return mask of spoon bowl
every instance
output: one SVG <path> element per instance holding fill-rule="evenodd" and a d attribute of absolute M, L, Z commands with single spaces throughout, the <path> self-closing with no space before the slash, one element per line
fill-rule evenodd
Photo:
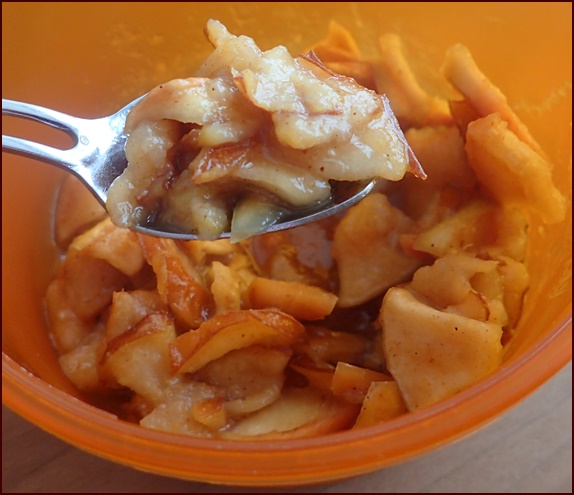
<path fill-rule="evenodd" d="M 111 116 L 95 119 L 84 119 L 32 104 L 2 98 L 2 115 L 27 118 L 63 131 L 70 135 L 74 141 L 74 147 L 64 150 L 16 137 L 2 135 L 2 150 L 36 159 L 63 169 L 76 175 L 105 208 L 109 189 L 114 180 L 123 172 L 127 165 L 125 150 L 127 136 L 124 132 L 125 122 L 130 111 L 145 95 L 132 101 Z M 292 228 L 328 217 L 344 210 L 355 204 L 372 191 L 378 180 L 374 180 L 343 183 L 339 188 L 336 183 L 329 201 L 315 207 L 306 208 L 283 217 L 266 228 L 265 233 Z M 146 235 L 183 240 L 199 239 L 196 234 L 173 231 L 166 228 L 159 229 L 149 225 L 134 225 L 131 229 Z M 230 232 L 225 232 L 220 235 L 221 239 L 230 237 Z"/>

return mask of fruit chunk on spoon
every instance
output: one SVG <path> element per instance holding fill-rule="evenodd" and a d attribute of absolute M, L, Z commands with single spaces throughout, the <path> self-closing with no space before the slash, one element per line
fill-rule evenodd
<path fill-rule="evenodd" d="M 329 71 L 312 53 L 294 59 L 282 45 L 263 53 L 249 37 L 231 35 L 221 23 L 210 20 L 205 33 L 215 49 L 192 78 L 172 80 L 153 89 L 149 93 L 108 118 L 88 121 L 13 102 L 3 102 L 3 113 L 33 118 L 68 131 L 76 140 L 76 147 L 66 152 L 3 137 L 3 147 L 49 161 L 74 171 L 105 205 L 114 223 L 151 235 L 184 239 L 213 239 L 230 236 L 233 242 L 260 233 L 289 228 L 332 215 L 354 204 L 371 191 L 378 179 L 397 181 L 408 171 L 424 179 L 425 174 L 410 149 L 386 98 L 358 84 L 355 80 Z"/>
<path fill-rule="evenodd" d="M 97 119 L 83 119 L 32 104 L 2 99 L 2 115 L 16 116 L 31 119 L 64 131 L 71 135 L 77 144 L 66 151 L 12 136 L 2 136 L 2 150 L 36 159 L 61 168 L 76 175 L 105 208 L 109 188 L 116 178 L 120 176 L 127 165 L 125 146 L 127 137 L 124 131 L 126 117 L 131 110 L 142 98 L 138 98 L 111 116 Z M 348 183 L 341 183 L 341 187 L 334 187 L 331 200 L 315 208 L 311 207 L 288 215 L 267 226 L 266 232 L 288 229 L 327 217 L 342 211 L 359 201 L 373 189 L 377 180 Z M 153 225 L 135 224 L 129 227 L 136 232 L 152 236 L 185 240 L 199 239 L 197 234 L 165 230 Z M 221 238 L 229 237 L 230 232 L 222 232 Z"/>

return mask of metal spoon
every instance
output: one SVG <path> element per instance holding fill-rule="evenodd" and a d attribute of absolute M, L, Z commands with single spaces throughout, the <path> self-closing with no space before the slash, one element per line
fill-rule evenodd
<path fill-rule="evenodd" d="M 75 174 L 89 189 L 105 208 L 108 191 L 112 183 L 126 169 L 127 163 L 124 149 L 127 137 L 124 133 L 125 119 L 131 110 L 144 96 L 133 101 L 111 116 L 97 119 L 83 119 L 32 104 L 2 99 L 2 115 L 27 118 L 64 131 L 74 139 L 75 145 L 72 149 L 63 150 L 15 137 L 2 135 L 2 150 L 33 158 L 61 168 Z M 266 232 L 288 229 L 325 218 L 340 212 L 351 206 L 367 195 L 375 187 L 376 180 L 346 183 L 344 187 L 334 187 L 331 201 L 314 209 L 307 209 L 291 216 L 287 216 L 267 228 Z M 144 226 L 137 225 L 132 229 L 140 233 L 152 236 L 185 240 L 197 239 L 197 235 L 158 230 L 148 225 Z M 225 231 L 220 237 L 229 237 L 230 233 Z"/>

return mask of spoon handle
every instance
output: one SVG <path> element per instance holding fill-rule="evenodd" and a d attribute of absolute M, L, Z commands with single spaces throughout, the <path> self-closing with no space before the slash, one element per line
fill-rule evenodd
<path fill-rule="evenodd" d="M 2 115 L 26 118 L 49 126 L 64 131 L 74 139 L 74 145 L 77 145 L 79 132 L 78 119 L 69 115 L 39 106 L 6 99 L 2 99 Z M 57 166 L 76 171 L 79 165 L 77 158 L 70 150 L 63 150 L 13 136 L 7 136 L 2 134 L 2 150 L 41 160 Z"/>

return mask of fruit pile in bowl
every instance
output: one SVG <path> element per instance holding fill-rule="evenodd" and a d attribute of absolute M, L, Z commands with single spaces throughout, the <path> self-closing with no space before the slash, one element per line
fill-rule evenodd
<path fill-rule="evenodd" d="M 367 198 L 337 217 L 297 229 L 235 240 L 178 242 L 142 236 L 116 225 L 72 177 L 21 157 L 3 155 L 3 402 L 23 417 L 82 449 L 136 468 L 182 478 L 229 484 L 283 486 L 345 478 L 409 459 L 468 434 L 504 412 L 542 384 L 571 359 L 571 70 L 566 5 L 541 10 L 535 5 L 387 4 L 243 4 L 123 4 L 111 6 L 3 5 L 4 43 L 27 48 L 27 64 L 13 52 L 4 56 L 3 96 L 89 117 L 107 115 L 135 97 L 175 80 L 204 77 L 207 62 L 222 59 L 226 66 L 208 77 L 225 79 L 240 102 L 247 99 L 262 116 L 256 134 L 217 142 L 227 132 L 168 117 L 143 119 L 152 131 L 169 124 L 176 138 L 163 164 L 184 148 L 185 152 L 157 190 L 168 190 L 189 174 L 191 186 L 241 177 L 252 191 L 262 185 L 244 172 L 254 160 L 248 144 L 265 132 L 265 157 L 282 171 L 311 164 L 305 172 L 320 182 L 321 163 L 360 164 L 359 153 L 380 165 L 394 162 L 378 144 L 377 112 L 390 112 L 406 142 L 406 165 L 398 175 L 388 174 Z M 26 122 L 6 120 L 3 132 L 66 145 L 66 140 Z M 338 118 L 357 94 L 372 99 L 361 122 Z M 245 45 L 256 50 L 258 62 L 243 68 L 240 56 Z M 525 34 L 530 24 L 546 31 L 535 45 Z M 68 44 L 62 25 L 77 31 L 78 44 Z M 225 26 L 229 37 L 222 41 L 214 36 L 213 26 Z M 138 147 L 155 152 L 156 134 Z M 34 25 L 33 36 L 22 34 L 21 25 Z M 286 139 L 293 149 L 275 153 Z M 52 23 L 36 22 L 49 14 Z M 147 189 L 136 197 L 150 199 Z"/>

